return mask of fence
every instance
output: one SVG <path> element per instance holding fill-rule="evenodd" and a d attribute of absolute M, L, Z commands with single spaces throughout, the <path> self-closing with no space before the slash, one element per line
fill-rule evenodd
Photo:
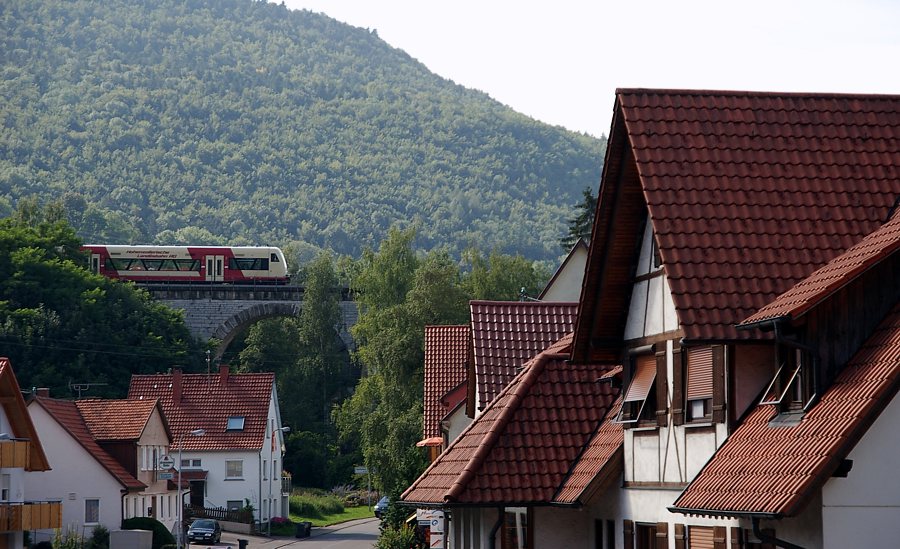
<path fill-rule="evenodd" d="M 196 506 L 187 506 L 185 514 L 187 519 L 202 518 L 206 518 L 215 519 L 220 521 L 235 522 L 248 524 L 252 524 L 254 520 L 252 511 L 248 509 L 232 510 L 222 507 L 209 508 Z"/>

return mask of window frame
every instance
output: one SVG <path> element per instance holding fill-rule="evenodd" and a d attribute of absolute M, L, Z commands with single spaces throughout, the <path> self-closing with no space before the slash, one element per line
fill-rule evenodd
<path fill-rule="evenodd" d="M 228 416 L 226 424 L 226 431 L 244 431 L 245 427 L 246 420 L 246 416 Z M 235 426 L 232 422 L 239 423 L 239 426 Z"/>
<path fill-rule="evenodd" d="M 708 423 L 712 422 L 713 398 L 715 391 L 714 379 L 715 375 L 714 354 L 712 346 L 704 346 L 700 347 L 693 347 L 685 349 L 684 402 L 685 423 Z M 701 388 L 697 386 L 692 378 L 698 375 L 698 371 L 706 370 Z M 695 414 L 694 406 L 698 404 L 701 406 L 701 414 Z M 692 359 L 692 355 L 697 358 Z"/>
<path fill-rule="evenodd" d="M 788 412 L 807 411 L 816 400 L 818 395 L 815 386 L 815 362 L 811 353 L 798 347 L 779 345 L 776 349 L 776 359 L 779 365 L 772 379 L 764 392 L 758 405 L 774 405 L 782 412 Z"/>
<path fill-rule="evenodd" d="M 230 460 L 226 459 L 225 462 L 225 480 L 244 480 L 243 471 L 243 459 L 234 459 Z M 231 466 L 236 463 L 238 466 L 237 474 L 232 474 Z"/>
<path fill-rule="evenodd" d="M 84 524 L 100 524 L 100 498 L 84 498 Z M 92 510 L 96 520 L 89 520 L 92 518 L 89 514 Z M 89 509 L 89 503 L 94 503 L 93 509 Z"/>
<path fill-rule="evenodd" d="M 501 530 L 501 549 L 533 549 L 533 507 L 527 507 L 513 506 L 503 508 L 503 518 Z M 510 526 L 509 519 L 510 514 L 515 517 L 524 516 L 524 525 L 519 522 L 515 522 Z M 523 535 L 524 537 L 524 544 L 518 542 Z M 515 534 L 515 538 L 511 538 L 509 534 Z"/>
<path fill-rule="evenodd" d="M 642 426 L 648 426 L 651 421 L 656 425 L 656 417 L 649 417 L 650 411 L 656 413 L 656 386 L 658 374 L 657 359 L 652 349 L 633 353 L 629 358 L 632 374 L 627 389 L 624 393 L 622 405 L 613 422 L 623 424 L 627 427 Z M 646 385 L 646 392 L 642 398 L 629 398 L 634 384 L 638 378 Z M 644 393 L 643 387 L 640 393 Z"/>

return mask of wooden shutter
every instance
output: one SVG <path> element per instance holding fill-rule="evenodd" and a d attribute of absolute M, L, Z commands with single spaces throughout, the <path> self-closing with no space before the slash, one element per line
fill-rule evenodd
<path fill-rule="evenodd" d="M 731 541 L 731 549 L 744 549 L 745 547 L 744 543 L 743 530 L 739 527 L 730 527 Z"/>
<path fill-rule="evenodd" d="M 673 351 L 673 394 L 672 403 L 673 425 L 682 425 L 684 422 L 684 398 L 683 394 L 684 382 L 683 380 L 685 367 L 683 359 L 684 354 L 678 342 L 676 342 Z"/>
<path fill-rule="evenodd" d="M 646 400 L 653 385 L 656 375 L 656 363 L 654 354 L 637 355 L 635 362 L 635 372 L 623 402 L 642 401 Z"/>
<path fill-rule="evenodd" d="M 656 411 L 657 425 L 664 428 L 668 423 L 668 394 L 667 371 L 667 362 L 666 351 L 664 350 L 656 353 L 656 381 L 657 409 Z"/>
<path fill-rule="evenodd" d="M 724 422 L 726 418 L 725 401 L 725 347 L 721 345 L 713 345 L 712 350 L 713 382 L 712 409 L 712 421 L 718 423 Z"/>
<path fill-rule="evenodd" d="M 623 520 L 623 549 L 634 549 L 634 525 L 633 521 L 629 520 Z"/>
<path fill-rule="evenodd" d="M 656 549 L 668 549 L 668 524 L 665 522 L 658 522 L 656 530 Z"/>
<path fill-rule="evenodd" d="M 726 539 L 727 533 L 727 528 L 723 526 L 717 526 L 713 528 L 713 549 L 727 549 L 727 543 Z"/>
<path fill-rule="evenodd" d="M 687 382 L 686 397 L 687 401 L 698 399 L 712 398 L 714 392 L 713 385 L 713 355 L 711 347 L 688 348 L 687 369 Z"/>
<path fill-rule="evenodd" d="M 674 526 L 674 549 L 686 549 L 685 538 L 685 525 L 676 523 Z"/>
<path fill-rule="evenodd" d="M 690 526 L 688 530 L 688 544 L 690 549 L 714 549 L 714 532 L 712 527 L 694 526 Z"/>

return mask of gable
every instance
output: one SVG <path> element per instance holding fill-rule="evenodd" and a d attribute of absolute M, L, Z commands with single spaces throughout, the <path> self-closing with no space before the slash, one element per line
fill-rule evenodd
<path fill-rule="evenodd" d="M 50 465 L 30 416 L 16 377 L 14 373 L 9 359 L 5 357 L 0 357 L 0 397 L 2 397 L 2 407 L 12 435 L 16 438 L 28 440 L 30 445 L 28 455 L 28 462 L 27 471 L 46 471 L 50 469 Z"/>

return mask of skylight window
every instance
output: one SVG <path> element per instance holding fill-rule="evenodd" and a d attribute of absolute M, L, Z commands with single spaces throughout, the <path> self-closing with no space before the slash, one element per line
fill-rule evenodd
<path fill-rule="evenodd" d="M 245 417 L 243 416 L 230 416 L 227 421 L 226 431 L 241 431 L 244 429 Z"/>

